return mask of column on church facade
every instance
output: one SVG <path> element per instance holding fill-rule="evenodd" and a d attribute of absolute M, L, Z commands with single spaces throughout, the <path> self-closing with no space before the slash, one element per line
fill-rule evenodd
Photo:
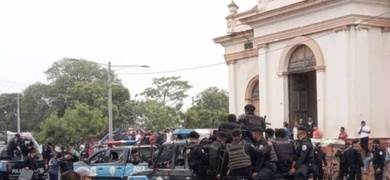
<path fill-rule="evenodd" d="M 358 90 L 360 85 L 359 81 L 358 70 L 358 61 L 357 57 L 358 55 L 357 51 L 358 41 L 356 37 L 357 33 L 355 26 L 349 26 L 348 43 L 348 47 L 347 51 L 348 57 L 347 56 L 348 68 L 348 74 L 347 72 L 348 78 L 348 112 L 349 110 L 348 117 L 348 126 L 345 128 L 350 138 L 357 137 L 356 129 L 360 126 L 358 98 L 359 94 Z"/>
<path fill-rule="evenodd" d="M 229 87 L 229 113 L 237 114 L 236 113 L 237 106 L 236 83 L 236 74 L 235 61 L 231 61 L 233 62 L 228 62 L 228 69 Z"/>
<path fill-rule="evenodd" d="M 356 135 L 357 128 L 360 127 L 360 121 L 365 120 L 368 126 L 373 122 L 370 118 L 370 107 L 371 103 L 370 96 L 370 66 L 369 48 L 370 50 L 369 43 L 369 31 L 371 27 L 363 24 L 354 27 L 355 29 L 355 33 L 356 43 L 354 47 L 356 48 L 356 59 L 354 60 L 356 65 L 356 70 L 354 76 L 358 77 L 354 81 L 356 87 L 352 90 L 356 92 L 355 97 L 351 97 L 356 99 L 357 107 L 357 112 L 354 113 L 355 116 L 350 120 L 358 121 L 356 126 L 350 128 L 354 128 Z"/>
<path fill-rule="evenodd" d="M 268 48 L 268 44 L 258 45 L 258 55 L 259 75 L 259 90 L 260 108 L 260 112 L 262 116 L 267 115 L 267 117 L 270 117 L 270 111 L 268 111 L 269 105 L 269 98 L 268 93 L 269 85 L 268 81 L 269 79 L 268 74 L 269 76 L 268 57 L 268 53 L 267 55 Z"/>
<path fill-rule="evenodd" d="M 278 78 L 279 94 L 281 95 L 279 101 L 280 106 L 278 111 L 282 113 L 279 117 L 282 118 L 283 121 L 289 122 L 289 90 L 288 85 L 289 87 L 288 80 L 288 75 L 286 74 L 278 74 Z"/>
<path fill-rule="evenodd" d="M 317 100 L 319 105 L 318 109 L 319 123 L 323 130 L 325 137 L 337 137 L 340 127 L 348 127 L 349 116 L 348 115 L 350 111 L 348 102 L 349 98 L 349 86 L 350 70 L 348 69 L 350 62 L 348 58 L 349 54 L 349 26 L 342 26 L 334 29 L 334 35 L 335 40 L 332 44 L 333 48 L 332 51 L 331 59 L 326 59 L 324 64 L 328 67 L 324 70 L 318 70 L 319 75 L 317 75 L 317 85 L 320 85 L 326 88 L 328 92 L 322 92 L 321 87 L 316 87 L 319 95 Z M 322 74 L 326 74 L 326 85 L 319 84 Z M 330 67 L 334 69 L 332 72 L 329 72 Z M 328 96 L 326 95 L 329 93 L 333 93 Z M 332 95 L 332 99 L 328 98 Z M 319 97 L 323 94 L 322 98 Z"/>

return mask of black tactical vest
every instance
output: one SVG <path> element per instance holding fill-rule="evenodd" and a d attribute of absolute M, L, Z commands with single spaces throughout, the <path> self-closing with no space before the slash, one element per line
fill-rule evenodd
<path fill-rule="evenodd" d="M 219 155 L 221 151 L 222 143 L 218 141 L 214 141 L 210 146 L 209 151 L 209 160 L 210 170 L 213 172 L 217 171 L 219 167 L 220 159 Z"/>
<path fill-rule="evenodd" d="M 246 122 L 245 124 L 252 130 L 254 129 L 252 128 L 259 127 L 263 128 L 264 131 L 266 127 L 265 124 L 264 118 L 253 114 L 247 114 Z"/>
<path fill-rule="evenodd" d="M 292 162 L 294 161 L 294 143 L 291 141 L 283 139 L 277 139 L 273 142 L 273 146 L 275 150 L 277 156 L 279 160 L 279 161 Z"/>
<path fill-rule="evenodd" d="M 229 161 L 228 166 L 229 166 L 231 170 L 236 169 L 248 167 L 252 164 L 250 156 L 246 153 L 245 148 L 245 142 L 240 142 L 239 144 L 230 146 L 228 148 L 229 157 Z"/>

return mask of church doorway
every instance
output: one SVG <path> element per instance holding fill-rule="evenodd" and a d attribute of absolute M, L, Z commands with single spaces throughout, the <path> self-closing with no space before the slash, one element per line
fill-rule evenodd
<path fill-rule="evenodd" d="M 308 116 L 312 116 L 317 125 L 317 80 L 315 66 L 316 68 L 316 60 L 314 54 L 310 48 L 304 45 L 300 45 L 295 49 L 291 55 L 289 62 L 288 70 L 289 106 L 289 110 L 290 126 L 293 126 L 295 121 L 299 121 L 302 118 L 304 123 L 307 123 Z"/>

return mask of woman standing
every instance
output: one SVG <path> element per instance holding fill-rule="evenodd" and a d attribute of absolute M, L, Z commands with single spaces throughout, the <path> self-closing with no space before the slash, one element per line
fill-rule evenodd
<path fill-rule="evenodd" d="M 55 153 L 51 153 L 51 159 L 49 161 L 49 176 L 50 180 L 58 180 L 59 164 L 58 166 L 57 156 L 58 158 L 57 153 L 53 152 Z"/>

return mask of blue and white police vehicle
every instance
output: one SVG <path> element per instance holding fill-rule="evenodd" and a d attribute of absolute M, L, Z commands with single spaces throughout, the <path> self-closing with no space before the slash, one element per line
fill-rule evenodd
<path fill-rule="evenodd" d="M 107 148 L 101 150 L 95 153 L 91 156 L 84 162 L 78 162 L 74 163 L 74 171 L 81 167 L 85 167 L 89 168 L 92 172 L 98 175 L 93 179 L 126 179 L 130 175 L 136 172 L 143 171 L 149 169 L 149 165 L 152 164 L 152 159 L 154 154 L 158 147 L 153 145 L 136 145 L 136 141 L 130 141 L 116 141 L 106 142 Z M 132 150 L 138 150 L 138 157 L 143 160 L 138 164 L 132 164 Z"/>

